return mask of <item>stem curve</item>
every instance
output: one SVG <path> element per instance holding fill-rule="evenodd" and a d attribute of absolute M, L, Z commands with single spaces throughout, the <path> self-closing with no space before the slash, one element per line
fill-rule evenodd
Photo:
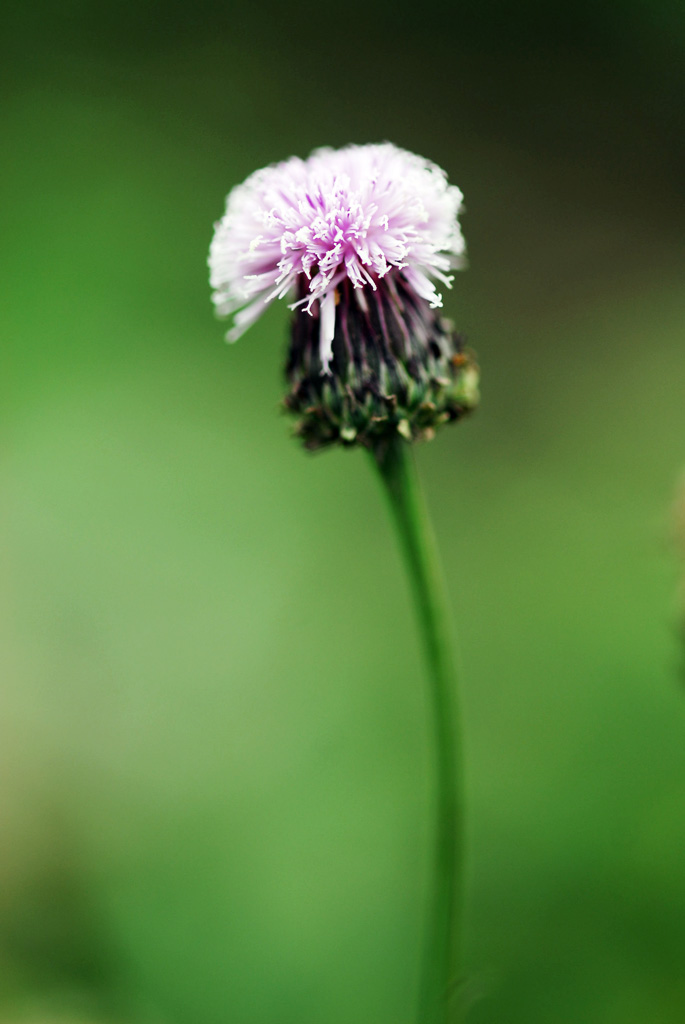
<path fill-rule="evenodd" d="M 461 781 L 460 733 L 457 694 L 457 674 L 450 637 L 448 604 L 434 536 L 409 444 L 398 436 L 375 448 L 373 456 L 384 484 L 405 561 L 429 672 L 435 746 L 435 808 L 436 818 L 433 857 L 434 872 L 430 884 L 430 901 L 419 995 L 419 1024 L 452 1024 L 456 1019 L 454 992 L 458 978 L 458 962 L 460 954 L 461 880 L 463 861 L 462 836 L 463 799 Z"/>

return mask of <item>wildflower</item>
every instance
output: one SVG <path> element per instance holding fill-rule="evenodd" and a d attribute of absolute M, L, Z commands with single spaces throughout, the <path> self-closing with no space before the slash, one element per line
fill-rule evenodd
<path fill-rule="evenodd" d="M 437 286 L 453 283 L 449 271 L 463 265 L 464 243 L 458 220 L 463 195 L 436 165 L 389 144 L 316 150 L 306 161 L 295 158 L 256 172 L 229 194 L 225 216 L 216 226 L 209 259 L 213 297 L 219 315 L 233 317 L 228 339 L 235 340 L 274 299 L 292 295 L 291 337 L 286 367 L 289 389 L 283 405 L 298 417 L 296 430 L 309 449 L 336 443 L 366 445 L 383 482 L 405 559 L 428 659 L 436 750 L 434 870 L 430 892 L 420 996 L 420 1020 L 442 1022 L 452 1018 L 449 997 L 455 987 L 461 857 L 457 719 L 454 704 L 456 674 L 449 641 L 448 616 L 438 560 L 408 441 L 431 438 L 439 425 L 461 417 L 478 403 L 478 369 L 458 334 L 438 312 L 443 302 Z"/>
<path fill-rule="evenodd" d="M 372 445 L 381 438 L 398 432 L 409 440 L 431 437 L 440 424 L 458 418 L 477 404 L 478 369 L 449 322 L 437 312 L 443 301 L 436 285 L 452 286 L 449 271 L 462 266 L 465 246 L 458 220 L 463 195 L 438 166 L 389 143 L 317 150 L 306 160 L 294 158 L 256 172 L 229 193 L 225 216 L 216 226 L 209 259 L 214 302 L 219 315 L 233 317 L 227 339 L 236 340 L 273 300 L 291 295 L 293 315 L 286 375 L 290 386 L 284 405 L 299 418 L 297 431 L 309 448 L 335 443 Z"/>

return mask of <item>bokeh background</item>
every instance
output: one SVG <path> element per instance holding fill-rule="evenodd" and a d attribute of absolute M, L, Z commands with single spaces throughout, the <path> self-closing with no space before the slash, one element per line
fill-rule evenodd
<path fill-rule="evenodd" d="M 468 1000 L 470 1024 L 681 1024 L 685 1016 L 685 702 L 675 600 L 678 568 L 668 542 L 668 507 L 685 458 L 685 208 L 685 7 L 667 0 L 536 2 L 311 5 L 38 0 L 6 9 L 2 55 L 1 428 L 0 1022 L 7 1024 L 412 1024 L 427 862 L 429 762 L 425 685 L 405 582 L 377 483 L 360 452 L 302 453 L 278 413 L 287 312 L 275 307 L 235 346 L 226 346 L 209 301 L 205 255 L 227 191 L 258 166 L 325 144 L 389 140 L 436 160 L 464 190 L 471 269 L 459 275 L 446 307 L 481 357 L 484 399 L 478 415 L 417 451 L 445 562 L 461 644 L 469 801 Z"/>

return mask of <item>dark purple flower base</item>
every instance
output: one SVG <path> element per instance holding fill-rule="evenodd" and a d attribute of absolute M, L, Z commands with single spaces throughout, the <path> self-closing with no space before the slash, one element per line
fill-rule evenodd
<path fill-rule="evenodd" d="M 319 338 L 319 318 L 299 309 L 294 313 L 286 376 L 290 388 L 283 405 L 297 418 L 296 433 L 310 450 L 337 443 L 347 446 L 361 444 L 371 448 L 397 432 L 409 441 L 431 439 L 440 425 L 458 420 L 478 404 L 478 368 L 472 354 L 464 348 L 463 339 L 441 315 L 411 289 L 400 272 L 392 272 L 378 282 L 377 289 L 355 289 L 345 280 L 337 291 L 336 325 L 330 373 L 322 373 Z"/>

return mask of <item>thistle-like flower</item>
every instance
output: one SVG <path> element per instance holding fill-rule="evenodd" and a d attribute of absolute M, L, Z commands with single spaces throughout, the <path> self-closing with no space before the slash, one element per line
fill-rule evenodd
<path fill-rule="evenodd" d="M 457 678 L 448 635 L 444 589 L 411 452 L 403 442 L 432 437 L 437 427 L 470 411 L 478 402 L 478 368 L 457 334 L 439 312 L 443 300 L 435 284 L 452 285 L 450 271 L 463 265 L 464 242 L 458 220 L 463 196 L 434 163 L 387 144 L 316 150 L 306 161 L 295 158 L 256 172 L 229 194 L 224 218 L 217 223 L 209 258 L 213 299 L 219 315 L 233 317 L 228 340 L 237 339 L 273 299 L 291 296 L 292 324 L 286 371 L 289 389 L 283 405 L 298 418 L 296 431 L 309 449 L 336 443 L 367 446 L 386 490 L 414 594 L 432 688 L 436 753 L 434 873 L 430 891 L 418 1019 L 443 1024 L 452 1019 L 450 1000 L 459 973 L 458 956 L 461 821 L 458 764 L 459 733 L 454 701 Z"/>
<path fill-rule="evenodd" d="M 435 282 L 451 287 L 450 270 L 462 267 L 465 246 L 458 220 L 463 195 L 438 166 L 389 143 L 317 150 L 306 160 L 295 158 L 257 171 L 228 195 L 225 217 L 217 223 L 209 257 L 214 302 L 219 315 L 233 317 L 227 339 L 236 340 L 274 299 L 292 296 L 292 332 L 286 371 L 289 387 L 284 406 L 298 417 L 297 432 L 310 449 L 333 443 L 374 445 L 397 432 L 409 440 L 432 437 L 437 427 L 470 411 L 478 402 L 478 369 L 452 325 L 437 312 L 443 301 Z"/>

